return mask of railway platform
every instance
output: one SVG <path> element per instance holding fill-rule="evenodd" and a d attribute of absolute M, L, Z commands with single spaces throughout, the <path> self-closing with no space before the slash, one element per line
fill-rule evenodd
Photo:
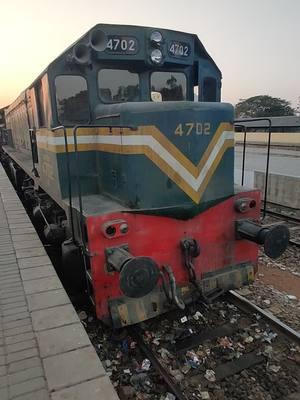
<path fill-rule="evenodd" d="M 0 400 L 80 400 L 85 399 L 94 400 L 117 400 L 118 397 L 83 327 L 27 214 L 3 168 L 0 163 Z"/>

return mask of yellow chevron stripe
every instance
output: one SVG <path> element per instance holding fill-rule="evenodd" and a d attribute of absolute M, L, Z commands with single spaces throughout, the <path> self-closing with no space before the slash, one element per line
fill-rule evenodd
<path fill-rule="evenodd" d="M 163 159 L 147 145 L 127 145 L 125 146 L 113 144 L 78 144 L 78 151 L 100 151 L 121 154 L 138 154 L 145 155 L 195 202 L 199 203 L 202 196 L 211 178 L 218 166 L 226 150 L 234 146 L 234 139 L 227 139 L 216 156 L 197 192 Z M 196 166 L 172 143 L 154 126 L 140 126 L 137 130 L 133 131 L 127 128 L 113 128 L 111 131 L 107 128 L 86 128 L 78 130 L 78 136 L 95 135 L 107 135 L 111 132 L 111 135 L 145 135 L 152 136 L 184 167 L 197 179 L 201 170 L 205 164 L 216 144 L 223 132 L 232 130 L 232 125 L 228 123 L 221 123 L 210 142 L 197 166 Z M 46 143 L 39 142 L 37 147 L 56 153 L 65 153 L 65 145 L 53 145 Z M 38 135 L 54 137 L 63 137 L 63 133 L 59 133 L 46 130 L 38 131 Z M 68 148 L 70 152 L 74 151 L 76 147 L 72 144 L 68 144 Z M 67 135 L 72 137 L 72 129 L 67 129 Z"/>
<path fill-rule="evenodd" d="M 204 180 L 196 192 L 189 184 L 182 179 L 180 175 L 175 171 L 156 153 L 152 149 L 147 146 L 142 146 L 134 145 L 125 147 L 117 145 L 104 144 L 90 145 L 79 145 L 79 151 L 96 150 L 120 154 L 143 154 L 146 156 L 163 172 L 185 192 L 194 202 L 199 203 L 202 196 L 212 176 L 220 162 L 226 150 L 234 146 L 234 140 L 230 139 L 225 141 L 209 170 Z M 47 146 L 40 146 L 45 149 L 49 150 Z"/>
<path fill-rule="evenodd" d="M 110 134 L 119 136 L 120 134 L 125 136 L 144 135 L 151 135 L 176 159 L 196 178 L 203 167 L 215 145 L 224 131 L 229 131 L 233 130 L 232 124 L 226 123 L 221 123 L 217 129 L 197 166 L 194 165 L 170 140 L 156 127 L 152 125 L 148 126 L 141 126 L 136 130 L 132 130 L 128 128 L 114 128 L 111 130 L 108 128 L 82 128 L 78 130 L 78 136 L 101 135 L 106 135 Z M 46 149 L 46 150 L 58 153 L 65 153 L 65 145 L 52 145 L 39 142 L 38 147 Z M 100 150 L 98 144 L 78 144 L 78 151 L 85 151 Z M 42 136 L 63 137 L 62 131 L 53 132 L 46 129 L 44 129 L 37 132 L 37 134 Z M 75 152 L 75 146 L 69 143 L 68 148 L 70 152 Z M 71 128 L 67 128 L 67 136 L 73 136 Z"/>

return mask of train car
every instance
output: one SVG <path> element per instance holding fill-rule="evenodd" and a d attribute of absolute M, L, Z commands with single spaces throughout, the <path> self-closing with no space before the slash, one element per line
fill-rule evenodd
<path fill-rule="evenodd" d="M 45 241 L 61 246 L 63 278 L 86 290 L 95 306 L 97 317 L 118 328 L 154 317 L 176 307 L 183 308 L 197 298 L 209 302 L 226 291 L 252 282 L 256 271 L 259 244 L 264 244 L 266 253 L 272 257 L 279 256 L 287 246 L 288 230 L 283 226 L 260 226 L 260 195 L 258 191 L 234 186 L 234 155 L 233 106 L 221 102 L 221 72 L 196 35 L 169 30 L 146 27 L 99 24 L 91 29 L 50 64 L 44 72 L 6 109 L 6 124 L 11 133 L 11 145 L 3 146 L 2 159 L 17 189 L 32 206 L 32 214 L 44 227 Z M 194 101 L 195 90 L 199 97 Z"/>
<path fill-rule="evenodd" d="M 7 107 L 2 107 L 4 108 L 0 108 L 0 153 L 1 151 L 1 147 L 3 144 L 7 144 L 6 135 L 6 130 L 5 113 L 5 108 Z"/>

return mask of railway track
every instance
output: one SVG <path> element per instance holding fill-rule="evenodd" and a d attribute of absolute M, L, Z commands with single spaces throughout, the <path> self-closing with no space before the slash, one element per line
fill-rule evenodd
<path fill-rule="evenodd" d="M 297 224 L 300 224 L 300 219 L 296 217 L 289 215 L 285 213 L 283 213 L 276 211 L 267 209 L 266 212 L 266 214 L 274 217 L 277 219 L 278 219 L 289 222 Z"/>
<path fill-rule="evenodd" d="M 183 389 L 183 385 L 170 374 L 169 367 L 169 363 L 161 362 L 161 358 L 153 345 L 146 343 L 144 338 L 145 330 L 138 327 L 134 327 L 129 329 L 129 333 L 133 338 L 139 347 L 156 371 L 158 375 L 162 377 L 170 392 L 179 400 L 188 400 L 192 398 L 205 398 L 210 399 L 210 397 L 201 397 L 202 396 L 209 396 L 206 391 L 200 392 L 200 397 L 193 397 L 188 387 Z M 233 376 L 253 367 L 266 362 L 266 356 L 256 348 L 244 353 L 238 359 L 222 362 L 213 369 L 200 372 L 196 372 L 197 368 L 191 369 L 193 382 L 199 380 L 199 388 L 203 383 L 203 379 L 207 378 L 214 382 L 218 383 Z M 300 347 L 300 333 L 285 324 L 267 311 L 262 309 L 234 291 L 230 291 L 226 296 L 226 300 L 240 311 L 250 316 L 254 315 L 272 329 L 273 338 L 277 335 L 295 345 Z M 182 358 L 184 354 L 196 355 L 197 353 L 195 349 L 207 342 L 219 341 L 227 346 L 230 341 L 229 337 L 233 335 L 241 328 L 237 322 L 235 323 L 226 323 L 216 327 L 212 327 L 202 330 L 198 333 L 190 336 L 181 340 L 176 341 L 173 353 L 179 358 Z M 175 363 L 170 357 L 170 362 Z"/>
<path fill-rule="evenodd" d="M 239 308 L 247 312 L 256 313 L 260 315 L 268 321 L 268 322 L 274 329 L 290 339 L 299 345 L 300 345 L 300 333 L 296 331 L 281 321 L 271 313 L 259 307 L 255 304 L 239 294 L 235 291 L 231 290 L 228 294 L 229 300 Z"/>

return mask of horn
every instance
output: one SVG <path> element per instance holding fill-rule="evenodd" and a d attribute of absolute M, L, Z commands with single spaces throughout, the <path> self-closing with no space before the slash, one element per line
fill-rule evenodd
<path fill-rule="evenodd" d="M 99 29 L 96 29 L 92 31 L 90 35 L 90 41 L 89 43 L 92 49 L 96 51 L 103 51 L 106 49 L 107 43 L 107 38 L 104 32 Z"/>
<path fill-rule="evenodd" d="M 76 63 L 81 64 L 88 64 L 90 61 L 90 50 L 88 46 L 84 44 L 80 43 L 76 45 L 73 50 L 73 59 Z"/>

